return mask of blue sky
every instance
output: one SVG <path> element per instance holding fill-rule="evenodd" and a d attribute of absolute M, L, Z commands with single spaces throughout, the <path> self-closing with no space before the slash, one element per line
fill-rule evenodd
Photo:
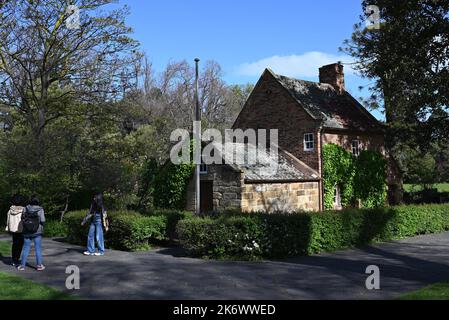
<path fill-rule="evenodd" d="M 134 29 L 134 37 L 140 41 L 144 50 L 150 58 L 156 71 L 161 71 L 169 61 L 184 60 L 192 61 L 197 56 L 203 61 L 215 60 L 223 67 L 225 81 L 232 84 L 255 83 L 265 67 L 270 67 L 277 73 L 302 79 L 318 81 L 318 66 L 337 61 L 350 62 L 350 58 L 338 51 L 344 40 L 351 36 L 353 26 L 362 12 L 360 0 L 346 0 L 342 1 L 328 0 L 182 0 L 120 0 L 119 4 L 127 4 L 132 12 L 126 23 Z M 347 67 L 346 74 L 347 89 L 357 97 L 367 94 L 359 92 L 358 87 L 368 82 L 356 76 Z"/>

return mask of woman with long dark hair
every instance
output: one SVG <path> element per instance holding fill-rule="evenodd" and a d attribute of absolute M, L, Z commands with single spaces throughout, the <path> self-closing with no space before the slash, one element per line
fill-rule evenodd
<path fill-rule="evenodd" d="M 103 201 L 103 197 L 101 193 L 97 193 L 94 197 L 91 204 L 90 209 L 88 214 L 83 221 L 82 225 L 90 221 L 90 226 L 88 236 L 87 247 L 87 251 L 84 252 L 85 255 L 91 255 L 100 256 L 104 255 L 105 250 L 104 243 L 104 232 L 103 228 L 107 231 L 108 227 L 107 222 L 107 214 L 104 205 Z M 96 241 L 98 248 L 98 252 L 95 246 Z"/>

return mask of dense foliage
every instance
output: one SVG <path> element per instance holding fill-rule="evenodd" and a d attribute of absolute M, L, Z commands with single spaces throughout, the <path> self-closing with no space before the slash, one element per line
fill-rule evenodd
<path fill-rule="evenodd" d="M 168 161 L 161 169 L 155 178 L 154 184 L 158 187 L 154 191 L 154 205 L 159 208 L 176 209 L 181 210 L 185 209 L 188 184 L 192 177 L 194 172 L 194 164 L 178 164 L 176 165 Z"/>
<path fill-rule="evenodd" d="M 367 150 L 365 150 L 358 156 L 355 162 L 354 191 L 354 195 L 356 199 L 360 199 L 362 207 L 368 208 L 379 207 L 385 205 L 387 194 L 386 178 L 387 171 L 385 158 L 378 152 Z"/>
<path fill-rule="evenodd" d="M 326 144 L 323 148 L 323 175 L 325 208 L 329 210 L 334 207 L 334 191 L 336 186 L 340 186 L 341 200 L 341 206 L 347 207 L 355 204 L 358 198 L 361 202 L 362 207 L 371 208 L 381 206 L 385 204 L 386 196 L 386 161 L 382 155 L 378 152 L 367 150 L 362 151 L 358 157 L 353 156 L 350 152 L 335 144 Z"/>
<path fill-rule="evenodd" d="M 180 221 L 178 225 L 178 231 L 181 243 L 194 254 L 198 256 L 221 259 L 229 258 L 251 260 L 263 258 L 278 258 L 299 255 L 306 255 L 347 248 L 379 241 L 385 241 L 423 234 L 441 232 L 449 229 L 449 205 L 428 205 L 404 206 L 370 209 L 352 209 L 341 211 L 331 211 L 320 214 L 312 213 L 282 214 L 273 214 L 257 213 L 237 216 L 233 215 L 216 218 L 205 218 L 197 217 Z"/>
<path fill-rule="evenodd" d="M 178 222 L 182 219 L 188 219 L 192 215 L 188 212 L 163 210 L 159 210 L 143 215 L 133 211 L 113 211 L 108 213 L 110 224 L 110 229 L 105 235 L 105 244 L 107 248 L 128 251 L 135 251 L 148 249 L 152 245 L 161 243 L 161 241 L 172 241 L 176 236 L 176 227 Z M 69 242 L 80 245 L 86 245 L 89 225 L 81 226 L 81 222 L 86 214 L 87 210 L 81 211 L 68 212 L 64 219 L 63 223 L 55 223 L 58 227 L 51 226 L 50 236 L 64 236 Z M 59 234 L 55 235 L 55 230 L 60 230 Z M 49 236 L 47 228 L 44 235 Z M 65 234 L 60 233 L 65 232 Z"/>
<path fill-rule="evenodd" d="M 152 69 L 151 63 L 139 49 L 139 43 L 131 38 L 132 30 L 125 24 L 129 9 L 120 6 L 110 7 L 111 0 L 89 0 L 86 6 L 85 1 L 75 0 L 72 4 L 81 6 L 80 29 L 66 29 L 68 2 L 54 0 L 44 1 L 23 1 L 11 0 L 0 6 L 0 24 L 2 28 L 0 52 L 2 62 L 0 66 L 0 171 L 0 215 L 4 216 L 14 193 L 38 194 L 48 215 L 55 219 L 62 219 L 66 212 L 88 207 L 94 191 L 103 191 L 108 209 L 148 210 L 154 207 L 155 179 L 161 165 L 166 163 L 171 148 L 170 133 L 177 128 L 191 130 L 194 111 L 194 67 L 186 61 L 171 61 L 161 73 Z M 231 126 L 252 89 L 251 85 L 226 85 L 220 65 L 212 60 L 201 63 L 199 93 L 202 104 L 204 127 L 223 129 Z M 171 208 L 180 207 L 182 187 L 178 184 L 184 179 L 185 168 L 166 168 L 157 182 L 174 178 L 173 184 L 162 187 L 164 193 L 158 192 L 158 205 Z"/>
<path fill-rule="evenodd" d="M 363 0 L 360 20 L 355 26 L 351 38 L 345 41 L 344 51 L 355 59 L 354 68 L 363 76 L 370 80 L 368 85 L 372 95 L 366 102 L 371 109 L 378 109 L 384 112 L 387 126 L 386 146 L 391 158 L 403 174 L 406 182 L 417 183 L 427 186 L 437 182 L 446 182 L 448 178 L 449 158 L 447 146 L 449 142 L 449 92 L 447 84 L 449 80 L 449 0 L 436 1 L 432 0 L 408 1 L 386 0 Z M 376 26 L 366 27 L 366 20 L 373 17 L 380 16 Z M 379 12 L 374 12 L 369 8 L 377 8 Z"/>
<path fill-rule="evenodd" d="M 348 206 L 353 204 L 354 196 L 353 181 L 355 173 L 355 159 L 352 154 L 348 152 L 340 146 L 333 144 L 328 144 L 323 147 L 323 181 L 325 192 L 324 196 L 325 208 L 328 209 L 332 209 L 334 204 L 334 190 L 337 185 L 340 187 L 341 197 L 341 202 L 342 206 Z"/>
<path fill-rule="evenodd" d="M 52 237 L 59 238 L 64 238 L 67 236 L 68 232 L 68 228 L 66 224 L 65 223 L 58 220 L 49 220 L 45 222 L 44 231 L 44 236 L 50 238 L 54 238 Z"/>

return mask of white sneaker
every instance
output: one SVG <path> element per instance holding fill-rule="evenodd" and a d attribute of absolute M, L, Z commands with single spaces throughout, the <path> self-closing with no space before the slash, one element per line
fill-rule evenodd
<path fill-rule="evenodd" d="M 97 252 L 93 254 L 96 256 L 104 256 L 104 253 Z"/>
<path fill-rule="evenodd" d="M 85 251 L 83 254 L 87 256 L 90 256 L 95 254 L 88 251 Z"/>
<path fill-rule="evenodd" d="M 37 272 L 38 271 L 42 271 L 46 269 L 47 268 L 43 265 L 40 265 L 36 267 Z"/>

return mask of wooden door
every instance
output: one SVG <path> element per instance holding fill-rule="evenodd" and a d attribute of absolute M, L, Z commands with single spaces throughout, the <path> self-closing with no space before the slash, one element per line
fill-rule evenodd
<path fill-rule="evenodd" d="M 200 209 L 202 213 L 208 213 L 213 211 L 213 181 L 201 181 L 200 184 Z"/>

